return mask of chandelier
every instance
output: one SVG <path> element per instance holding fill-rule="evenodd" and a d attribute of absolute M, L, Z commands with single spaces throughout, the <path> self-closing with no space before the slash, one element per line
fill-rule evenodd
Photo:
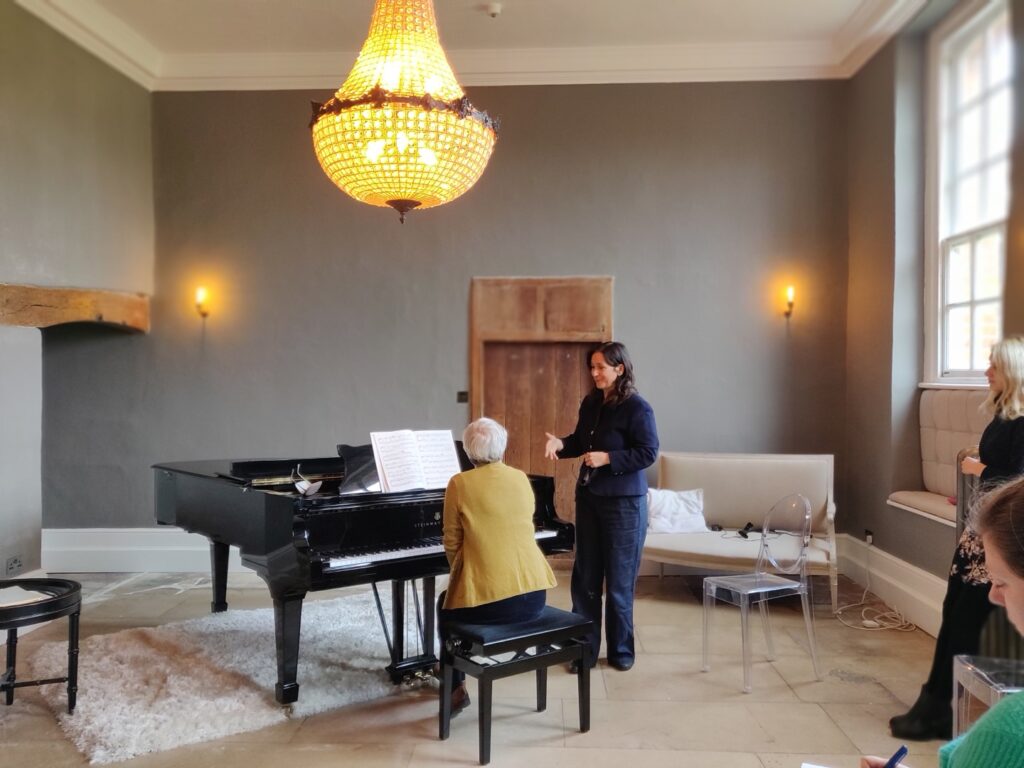
<path fill-rule="evenodd" d="M 324 104 L 314 103 L 311 124 L 314 151 L 325 173 L 339 188 L 357 200 L 374 206 L 390 206 L 399 212 L 402 223 L 408 210 L 442 205 L 464 194 L 480 177 L 490 157 L 497 135 L 497 121 L 471 105 L 456 79 L 440 44 L 432 0 L 376 0 L 369 33 L 352 70 L 336 94 Z"/>

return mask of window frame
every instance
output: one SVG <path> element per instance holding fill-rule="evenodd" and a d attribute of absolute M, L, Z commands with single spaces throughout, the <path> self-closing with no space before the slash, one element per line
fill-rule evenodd
<path fill-rule="evenodd" d="M 934 387 L 983 388 L 988 385 L 983 372 L 967 375 L 963 372 L 944 373 L 944 346 L 947 309 L 945 298 L 945 266 L 949 248 L 944 246 L 940 233 L 941 210 L 945 202 L 942 188 L 943 178 L 941 132 L 944 118 L 941 113 L 943 73 L 943 46 L 975 24 L 987 24 L 987 18 L 1009 10 L 1007 0 L 964 0 L 929 35 L 928 46 L 925 143 L 925 246 L 924 347 L 923 386 Z M 1006 234 L 1008 211 L 1005 218 L 988 222 L 948 236 L 946 246 L 952 240 L 969 239 L 980 231 L 1001 226 L 1003 240 L 1002 269 L 1003 289 L 999 301 L 1005 304 Z M 971 305 L 976 301 L 972 294 Z"/>

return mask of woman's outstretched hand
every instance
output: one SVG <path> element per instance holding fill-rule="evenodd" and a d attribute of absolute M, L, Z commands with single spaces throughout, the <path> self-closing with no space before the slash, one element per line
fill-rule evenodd
<path fill-rule="evenodd" d="M 545 449 L 545 457 L 549 459 L 555 460 L 559 458 L 556 452 L 563 449 L 564 445 L 562 440 L 554 435 L 546 432 L 545 434 L 547 438 Z"/>

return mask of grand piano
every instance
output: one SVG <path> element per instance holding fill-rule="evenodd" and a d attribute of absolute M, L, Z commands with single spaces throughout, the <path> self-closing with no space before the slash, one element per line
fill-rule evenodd
<path fill-rule="evenodd" d="M 307 459 L 181 462 L 154 465 L 157 521 L 207 536 L 211 549 L 213 612 L 225 611 L 229 546 L 238 546 L 243 564 L 259 573 L 273 597 L 278 677 L 274 695 L 281 705 L 298 701 L 297 672 L 302 603 L 307 592 L 371 583 L 391 661 L 386 669 L 395 683 L 434 667 L 434 578 L 449 571 L 441 540 L 444 490 L 380 493 L 370 446 L 339 446 L 338 457 Z M 535 497 L 535 537 L 546 554 L 573 550 L 575 528 L 554 514 L 554 478 L 530 475 Z M 415 610 L 418 654 L 406 653 L 405 592 L 410 591 Z M 391 583 L 391 624 L 389 628 L 378 589 L 378 582 Z M 311 495 L 302 495 L 294 483 L 300 478 L 322 485 Z M 463 468 L 471 466 L 458 446 Z M 415 581 L 422 580 L 422 606 Z"/>

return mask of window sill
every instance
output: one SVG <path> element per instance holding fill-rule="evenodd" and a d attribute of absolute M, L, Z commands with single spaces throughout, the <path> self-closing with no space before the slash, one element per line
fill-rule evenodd
<path fill-rule="evenodd" d="M 937 382 L 920 382 L 917 388 L 924 389 L 950 389 L 973 390 L 984 390 L 988 389 L 987 382 L 963 379 Z"/>

